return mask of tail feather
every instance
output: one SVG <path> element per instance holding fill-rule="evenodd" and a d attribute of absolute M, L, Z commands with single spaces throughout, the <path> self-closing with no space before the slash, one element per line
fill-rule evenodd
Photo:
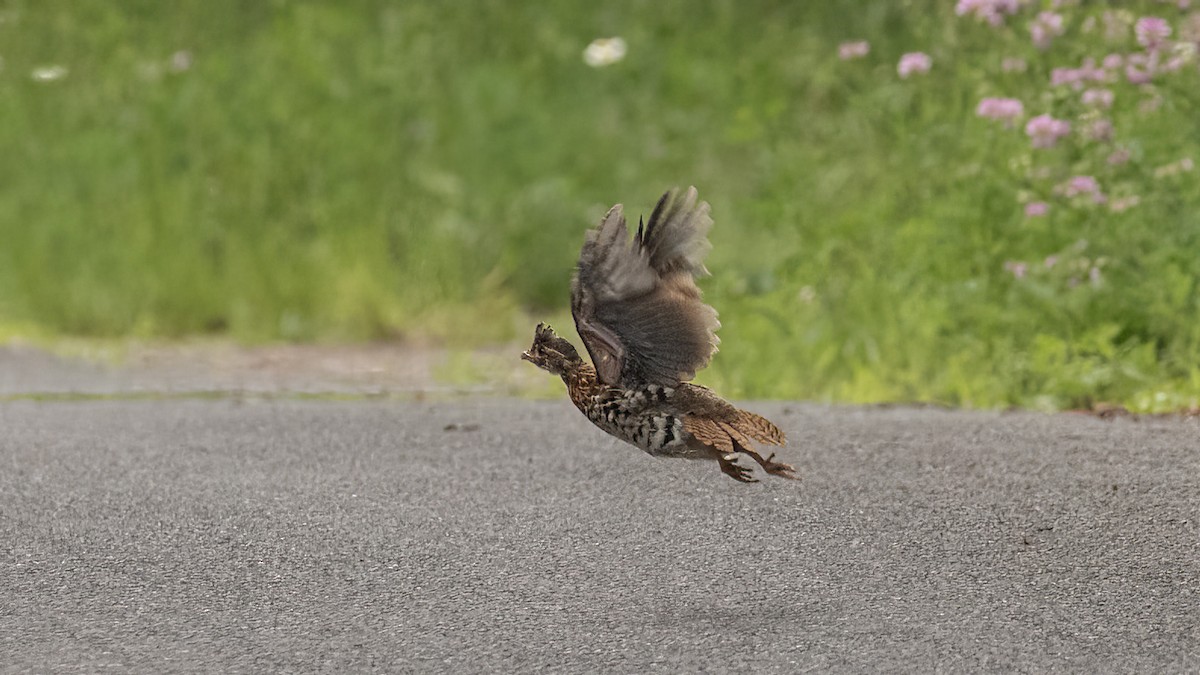
<path fill-rule="evenodd" d="M 775 452 L 765 458 L 753 448 L 752 438 L 766 444 L 783 445 L 786 440 L 783 432 L 762 417 L 738 409 L 736 419 L 695 415 L 688 415 L 683 418 L 683 429 L 691 434 L 693 442 L 716 453 L 715 458 L 719 461 L 723 472 L 742 482 L 756 482 L 746 469 L 735 464 L 738 453 L 748 455 L 768 473 L 790 479 L 795 479 L 794 469 L 790 465 L 774 460 Z"/>
<path fill-rule="evenodd" d="M 761 443 L 772 445 L 781 446 L 786 444 L 786 436 L 781 430 L 768 420 L 756 414 L 739 410 L 739 417 L 733 424 L 740 432 Z"/>
<path fill-rule="evenodd" d="M 684 429 L 703 445 L 713 448 L 722 453 L 730 453 L 734 451 L 733 441 L 728 433 L 716 422 L 708 418 L 692 415 L 684 418 Z"/>
<path fill-rule="evenodd" d="M 734 425 L 726 422 L 718 423 L 733 442 L 735 447 L 749 448 L 753 447 L 751 439 Z"/>
<path fill-rule="evenodd" d="M 738 447 L 751 448 L 754 440 L 764 444 L 782 446 L 787 442 L 783 432 L 763 417 L 739 409 L 737 418 L 729 421 L 713 419 L 697 415 L 689 415 L 684 418 L 684 429 L 703 444 L 726 453 L 734 451 Z"/>

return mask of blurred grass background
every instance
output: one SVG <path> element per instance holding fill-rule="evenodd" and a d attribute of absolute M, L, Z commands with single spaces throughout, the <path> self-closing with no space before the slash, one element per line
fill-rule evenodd
<path fill-rule="evenodd" d="M 465 2 L 156 0 L 0 0 L 0 333 L 151 338 L 214 334 L 249 341 L 436 339 L 463 346 L 527 339 L 529 317 L 554 317 L 565 328 L 569 276 L 584 233 L 617 200 L 636 218 L 669 186 L 694 184 L 714 208 L 712 276 L 702 286 L 722 316 L 724 351 L 702 378 L 732 396 L 810 398 L 843 401 L 930 401 L 969 406 L 1074 407 L 1109 401 L 1148 411 L 1197 405 L 1200 394 L 1200 223 L 1195 173 L 1175 175 L 1129 212 L 1058 208 L 1047 219 L 1027 220 L 1015 195 L 1029 188 L 1027 138 L 974 117 L 978 100 L 1046 83 L 1055 60 L 1026 45 L 1027 73 L 1000 73 L 1001 52 L 993 29 L 954 16 L 952 1 L 894 0 L 826 2 L 662 1 Z M 1137 127 L 1136 158 L 1116 177 L 1135 187 L 1159 164 L 1196 154 L 1200 141 L 1194 67 L 1152 116 L 1118 100 L 1117 128 Z M 1004 263 L 1053 255 L 1103 262 L 1103 283 L 1074 284 L 1050 274 L 1016 280 Z M 629 43 L 628 57 L 607 68 L 589 68 L 580 53 L 594 38 L 616 35 Z M 925 77 L 896 78 L 896 59 L 908 51 L 928 51 L 935 68 Z M 839 61 L 838 42 L 870 39 L 872 53 L 862 61 Z M 1062 150 L 1055 160 L 1064 167 L 1086 163 L 1084 151 Z M 50 65 L 67 69 L 62 77 L 30 77 Z"/>

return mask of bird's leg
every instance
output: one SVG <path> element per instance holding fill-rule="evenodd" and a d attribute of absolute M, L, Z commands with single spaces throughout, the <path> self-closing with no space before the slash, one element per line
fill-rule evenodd
<path fill-rule="evenodd" d="M 758 482 L 758 480 L 752 477 L 749 470 L 741 466 L 736 463 L 736 453 L 721 453 L 717 452 L 717 458 L 722 472 L 739 482 L 748 483 Z"/>
<path fill-rule="evenodd" d="M 768 473 L 782 477 L 795 480 L 799 478 L 794 474 L 794 468 L 790 465 L 784 463 L 772 461 L 776 453 L 772 453 L 769 457 L 764 458 L 756 451 L 751 448 L 745 447 L 740 444 L 735 442 L 735 447 L 736 451 L 749 455 Z"/>

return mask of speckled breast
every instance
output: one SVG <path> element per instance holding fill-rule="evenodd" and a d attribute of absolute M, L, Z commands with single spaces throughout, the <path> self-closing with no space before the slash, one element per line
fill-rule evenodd
<path fill-rule="evenodd" d="M 644 389 L 625 391 L 611 390 L 595 395 L 582 410 L 595 425 L 612 435 L 640 448 L 652 455 L 674 455 L 685 449 L 690 436 L 684 429 L 682 418 L 673 414 L 666 403 L 672 390 L 652 385 Z"/>

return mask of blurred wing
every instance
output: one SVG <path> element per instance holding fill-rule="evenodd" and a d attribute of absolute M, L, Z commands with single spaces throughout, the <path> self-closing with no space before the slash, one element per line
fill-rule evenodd
<path fill-rule="evenodd" d="M 711 247 L 705 236 L 712 224 L 707 203 L 698 201 L 695 187 L 683 193 L 672 190 L 661 197 L 648 223 L 630 241 L 621 205 L 613 206 L 597 228 L 588 232 L 572 285 L 572 311 L 579 333 L 595 365 L 599 379 L 606 384 L 628 386 L 651 383 L 672 387 L 695 376 L 695 372 L 708 364 L 719 341 L 714 332 L 720 327 L 715 309 L 704 303 L 694 279 L 707 273 L 702 260 Z"/>

